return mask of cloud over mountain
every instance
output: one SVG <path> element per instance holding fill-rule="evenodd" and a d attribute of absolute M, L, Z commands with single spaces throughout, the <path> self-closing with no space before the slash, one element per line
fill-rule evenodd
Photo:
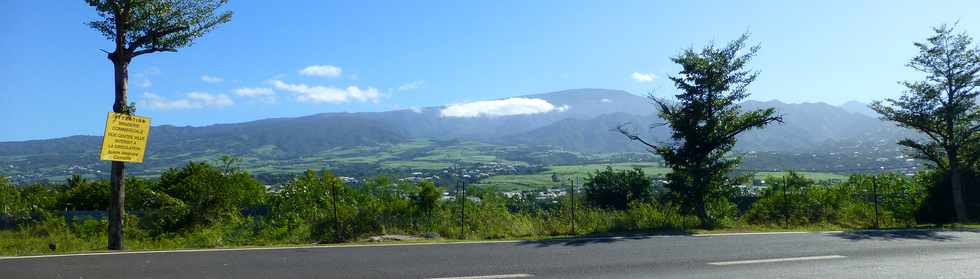
<path fill-rule="evenodd" d="M 271 83 L 276 89 L 296 94 L 296 100 L 300 102 L 325 103 L 344 103 L 352 100 L 364 102 L 379 102 L 380 94 L 376 88 L 370 87 L 362 89 L 356 86 L 349 86 L 345 88 L 339 88 L 331 86 L 311 86 L 304 84 L 292 84 L 277 80 L 272 80 Z"/>
<path fill-rule="evenodd" d="M 631 78 L 635 81 L 640 82 L 651 82 L 653 81 L 657 78 L 654 74 L 650 73 L 643 73 L 635 72 L 631 74 Z"/>
<path fill-rule="evenodd" d="M 481 101 L 450 105 L 440 111 L 440 115 L 444 117 L 478 117 L 485 116 L 489 117 L 519 115 L 545 113 L 554 111 L 561 112 L 569 109 L 569 106 L 556 106 L 543 99 L 529 98 L 508 98 L 508 99 Z"/>
<path fill-rule="evenodd" d="M 148 92 L 144 92 L 141 104 L 152 109 L 166 110 L 175 109 L 196 109 L 210 107 L 224 107 L 233 105 L 234 101 L 230 97 L 225 94 L 212 94 L 204 92 L 192 92 L 186 93 L 184 98 L 176 99 L 170 99 Z"/>

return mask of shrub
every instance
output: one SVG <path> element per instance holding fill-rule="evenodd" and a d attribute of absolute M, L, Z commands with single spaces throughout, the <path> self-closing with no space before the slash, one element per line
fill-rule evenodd
<path fill-rule="evenodd" d="M 642 202 L 649 201 L 652 197 L 652 185 L 650 180 L 639 167 L 631 170 L 623 170 L 615 171 L 609 165 L 603 170 L 599 170 L 594 174 L 590 174 L 586 179 L 584 192 L 585 191 L 586 200 L 591 204 L 598 207 L 611 209 L 624 210 L 628 209 L 630 203 L 638 201 Z"/>
<path fill-rule="evenodd" d="M 265 200 L 266 192 L 264 187 L 248 173 L 241 172 L 225 173 L 205 163 L 197 163 L 191 162 L 181 169 L 169 169 L 162 174 L 159 183 L 160 191 L 183 202 L 192 214 L 186 214 L 180 223 L 183 228 L 191 227 L 206 226 L 220 223 L 224 221 L 237 221 L 241 216 L 241 209 L 248 207 L 257 206 Z M 179 202 L 168 203 L 178 212 L 183 211 L 179 208 Z"/>
<path fill-rule="evenodd" d="M 773 225 L 794 226 L 824 224 L 830 224 L 846 227 L 871 227 L 877 221 L 880 226 L 910 226 L 915 224 L 915 213 L 922 203 L 924 190 L 920 181 L 907 178 L 898 174 L 886 174 L 874 177 L 862 175 L 853 175 L 844 183 L 826 186 L 818 185 L 793 171 L 781 179 L 771 177 L 766 180 L 774 182 L 762 194 L 746 213 L 743 218 L 747 223 L 761 225 Z M 877 200 L 877 217 L 875 213 L 875 200 Z"/>
<path fill-rule="evenodd" d="M 65 188 L 58 203 L 65 209 L 74 210 L 79 210 L 102 211 L 108 210 L 110 199 L 110 185 L 107 180 L 89 181 L 77 175 L 76 175 L 66 181 Z"/>

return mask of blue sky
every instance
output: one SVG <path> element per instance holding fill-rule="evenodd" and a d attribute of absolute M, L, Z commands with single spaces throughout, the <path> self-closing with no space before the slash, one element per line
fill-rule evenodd
<path fill-rule="evenodd" d="M 915 52 L 912 43 L 930 36 L 930 26 L 959 21 L 959 28 L 974 36 L 980 35 L 980 1 L 585 1 L 280 1 L 239 1 L 230 2 L 227 8 L 235 12 L 233 20 L 181 51 L 136 57 L 130 68 L 130 100 L 137 103 L 138 114 L 153 118 L 154 125 L 202 125 L 338 111 L 378 111 L 458 103 L 575 88 L 616 88 L 639 94 L 671 95 L 675 92 L 665 77 L 678 70 L 668 59 L 686 47 L 699 47 L 711 42 L 724 43 L 747 31 L 763 47 L 751 66 L 763 73 L 751 89 L 751 99 L 840 104 L 849 100 L 867 101 L 901 95 L 897 81 L 920 77 L 903 66 Z M 39 139 L 81 134 L 99 135 L 112 102 L 112 66 L 99 49 L 111 49 L 112 43 L 83 24 L 97 16 L 82 0 L 0 1 L 0 128 L 0 141 Z"/>

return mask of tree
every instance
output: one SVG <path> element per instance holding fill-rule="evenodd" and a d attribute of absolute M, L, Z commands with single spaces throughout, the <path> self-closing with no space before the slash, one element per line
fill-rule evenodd
<path fill-rule="evenodd" d="M 105 51 L 114 68 L 115 99 L 112 110 L 117 113 L 132 114 L 135 109 L 133 104 L 127 105 L 128 79 L 128 67 L 133 57 L 158 52 L 176 52 L 178 48 L 188 46 L 196 39 L 211 31 L 214 27 L 231 19 L 232 13 L 228 11 L 215 13 L 228 0 L 86 0 L 87 4 L 95 8 L 100 19 L 87 23 L 91 28 L 95 29 L 108 39 L 114 42 L 115 49 L 111 52 Z M 112 196 L 109 209 L 108 248 L 112 250 L 122 250 L 124 205 L 125 194 L 123 162 L 112 161 L 110 178 Z"/>
<path fill-rule="evenodd" d="M 775 122 L 782 123 L 782 117 L 772 108 L 744 112 L 738 103 L 749 96 L 748 87 L 758 76 L 758 72 L 746 70 L 745 66 L 757 53 L 759 46 L 745 48 L 748 34 L 744 34 L 721 49 L 710 44 L 699 51 L 689 48 L 670 60 L 682 67 L 678 75 L 669 78 L 681 92 L 675 95 L 676 102 L 649 95 L 657 106 L 660 116 L 672 130 L 673 143 L 654 144 L 642 139 L 634 132 L 628 131 L 622 124 L 617 129 L 630 139 L 640 142 L 665 159 L 665 164 L 673 170 L 667 177 L 668 181 L 667 187 L 685 210 L 695 212 L 705 228 L 714 226 L 717 220 L 711 211 L 720 203 L 727 203 L 726 193 L 734 182 L 725 175 L 740 161 L 724 157 L 735 145 L 737 135 L 752 129 L 761 128 Z"/>
<path fill-rule="evenodd" d="M 158 186 L 162 192 L 185 203 L 191 214 L 179 222 L 185 228 L 190 228 L 221 223 L 227 220 L 234 220 L 240 218 L 242 209 L 256 206 L 263 203 L 267 194 L 264 186 L 247 173 L 243 172 L 225 173 L 221 170 L 206 163 L 189 162 L 185 167 L 178 169 L 168 169 L 161 174 Z"/>
<path fill-rule="evenodd" d="M 419 190 L 414 197 L 414 205 L 418 211 L 424 214 L 426 219 L 426 228 L 427 230 L 431 228 L 432 213 L 437 207 L 442 194 L 442 189 L 439 188 L 431 181 L 426 180 L 419 183 L 418 186 Z"/>
<path fill-rule="evenodd" d="M 603 170 L 597 170 L 595 174 L 590 174 L 586 179 L 584 186 L 584 190 L 587 200 L 592 204 L 602 208 L 608 208 L 620 210 L 625 210 L 629 208 L 629 204 L 635 201 L 647 201 L 651 199 L 653 191 L 651 181 L 640 168 L 635 168 L 631 170 L 623 170 L 615 171 L 609 165 Z"/>
<path fill-rule="evenodd" d="M 980 49 L 972 45 L 972 38 L 965 33 L 955 33 L 954 27 L 943 25 L 932 29 L 936 33 L 925 42 L 913 44 L 919 49 L 919 54 L 911 59 L 907 66 L 926 75 L 925 80 L 900 82 L 906 87 L 905 93 L 898 99 L 888 99 L 874 102 L 870 107 L 880 114 L 882 119 L 896 122 L 899 126 L 915 130 L 927 136 L 926 140 L 902 139 L 898 144 L 909 148 L 912 156 L 932 162 L 939 169 L 945 171 L 950 182 L 954 209 L 956 218 L 960 223 L 966 222 L 968 218 L 963 195 L 962 173 L 975 159 L 975 146 L 980 140 L 980 106 L 975 102 L 980 91 L 976 89 L 980 84 Z"/>

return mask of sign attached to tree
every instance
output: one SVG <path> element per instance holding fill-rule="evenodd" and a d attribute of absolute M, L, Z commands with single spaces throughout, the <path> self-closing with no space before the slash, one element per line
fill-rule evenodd
<path fill-rule="evenodd" d="M 150 123 L 150 119 L 146 117 L 135 116 L 118 113 L 109 112 L 106 123 L 102 146 L 100 154 L 100 160 L 138 163 L 142 163 L 148 138 Z"/>

